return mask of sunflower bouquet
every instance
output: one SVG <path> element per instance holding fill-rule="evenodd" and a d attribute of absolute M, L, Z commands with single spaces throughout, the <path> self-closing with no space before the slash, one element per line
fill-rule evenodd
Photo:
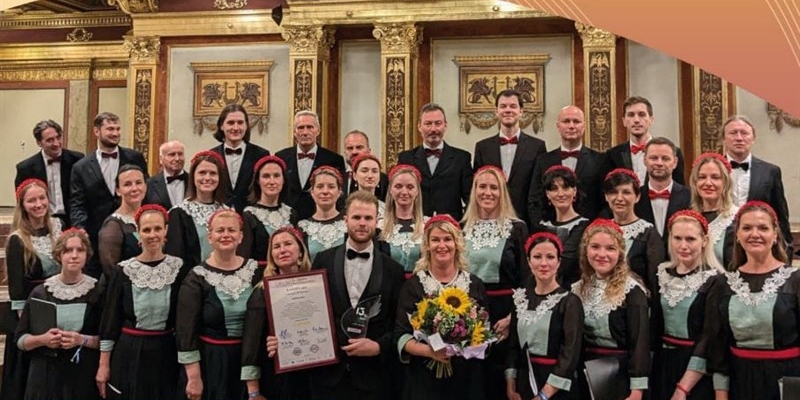
<path fill-rule="evenodd" d="M 409 316 L 415 339 L 430 344 L 435 351 L 445 348 L 449 356 L 459 356 L 467 359 L 472 358 L 484 359 L 488 345 L 497 340 L 492 331 L 488 312 L 471 299 L 466 292 L 458 288 L 446 288 L 439 291 L 438 295 L 424 298 L 416 304 L 416 311 Z M 453 376 L 451 363 L 432 360 L 427 365 L 429 369 L 436 370 L 436 378 Z"/>

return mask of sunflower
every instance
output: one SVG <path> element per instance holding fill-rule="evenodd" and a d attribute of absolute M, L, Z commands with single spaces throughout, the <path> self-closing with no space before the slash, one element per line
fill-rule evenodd
<path fill-rule="evenodd" d="M 471 301 L 465 292 L 457 288 L 446 288 L 441 291 L 435 301 L 438 306 L 444 311 L 448 313 L 454 313 L 458 315 L 465 315 L 469 310 L 471 306 Z"/>
<path fill-rule="evenodd" d="M 485 337 L 484 336 L 484 331 L 483 322 L 479 320 L 475 325 L 472 333 L 471 338 L 470 345 L 473 346 L 479 345 L 484 342 Z"/>
<path fill-rule="evenodd" d="M 417 308 L 417 316 L 418 314 L 420 320 L 423 320 L 427 311 L 428 307 L 430 303 L 430 300 L 426 298 L 422 300 L 416 304 Z"/>
<path fill-rule="evenodd" d="M 422 323 L 421 319 L 417 316 L 414 316 L 410 318 L 410 323 L 414 331 L 418 331 L 420 328 Z"/>

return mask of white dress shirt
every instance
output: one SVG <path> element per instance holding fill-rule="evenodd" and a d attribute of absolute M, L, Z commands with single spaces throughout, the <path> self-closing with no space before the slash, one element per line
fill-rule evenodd
<path fill-rule="evenodd" d="M 646 166 L 645 168 L 644 161 L 645 151 L 642 151 L 634 155 L 631 151 L 631 156 L 632 166 L 634 171 L 638 177 L 639 182 L 644 182 L 647 175 Z M 651 136 L 645 143 L 649 142 L 653 138 Z M 633 141 L 630 141 L 630 145 L 633 146 L 634 145 Z"/>
<path fill-rule="evenodd" d="M 96 151 L 96 157 L 99 163 L 103 177 L 109 190 L 112 195 L 116 195 L 116 186 L 115 182 L 117 173 L 119 169 L 120 154 L 118 146 L 110 153 L 117 153 L 117 158 L 107 157 L 102 157 L 102 151 L 98 148 Z"/>
<path fill-rule="evenodd" d="M 231 187 L 236 187 L 237 180 L 246 148 L 247 144 L 243 141 L 240 146 L 236 148 L 231 147 L 226 144 L 223 147 L 223 151 L 225 158 L 231 184 Z M 241 149 L 243 153 L 239 154 L 227 154 L 227 150 L 226 152 L 225 149 L 229 149 L 234 150 Z"/>
<path fill-rule="evenodd" d="M 742 161 L 750 164 L 747 172 L 740 168 L 736 168 L 732 169 L 731 175 L 733 202 L 737 207 L 739 207 L 746 203 L 749 195 L 752 166 L 752 154 L 750 154 Z M 725 157 L 730 161 L 734 161 L 729 155 Z"/>
<path fill-rule="evenodd" d="M 373 254 L 373 244 L 371 240 L 368 247 L 361 252 L 365 252 L 369 254 L 369 258 L 365 259 L 358 257 L 351 260 L 347 258 L 345 253 L 345 258 L 344 269 L 345 279 L 351 306 L 355 307 L 358 303 L 367 285 L 371 274 L 374 255 Z M 345 247 L 345 252 L 350 249 L 356 251 L 352 246 L 348 238 Z"/>
<path fill-rule="evenodd" d="M 432 155 L 426 157 L 427 161 L 431 174 L 434 174 L 439 162 L 440 158 Z M 423 149 L 439 150 L 443 151 L 444 143 L 445 142 L 441 142 L 438 146 L 434 148 L 427 145 L 423 143 Z"/>
<path fill-rule="evenodd" d="M 507 180 L 510 175 L 512 166 L 515 156 L 518 144 L 510 144 L 502 145 L 501 144 L 500 149 L 501 163 L 503 172 Z M 519 139 L 521 129 L 517 129 L 517 130 L 512 136 L 505 138 L 508 139 L 517 138 L 518 141 Z M 500 137 L 502 138 L 504 137 L 501 132 Z"/>
<path fill-rule="evenodd" d="M 301 188 L 305 186 L 309 178 L 312 171 L 315 160 L 314 159 L 306 158 L 300 159 L 298 154 L 303 153 L 299 145 L 296 150 L 298 155 L 297 163 L 298 167 L 298 175 L 300 180 L 300 184 Z M 316 154 L 319 147 L 315 144 L 307 153 L 314 153 L 316 157 Z"/>
<path fill-rule="evenodd" d="M 666 223 L 666 216 L 669 203 L 669 199 L 658 198 L 656 199 L 651 199 L 650 201 L 653 213 L 655 225 L 659 234 L 663 236 L 664 231 Z M 675 182 L 671 182 L 664 190 L 668 190 L 672 193 L 673 183 Z M 652 187 L 651 183 L 648 183 L 648 190 L 656 190 Z M 649 191 L 646 193 L 641 194 L 649 196 Z"/>
<path fill-rule="evenodd" d="M 180 180 L 176 179 L 169 183 L 168 183 L 167 179 L 170 175 L 165 171 L 163 172 L 170 203 L 174 206 L 180 204 L 184 200 L 185 190 L 185 180 Z M 186 172 L 182 171 L 177 175 L 179 175 Z"/>
<path fill-rule="evenodd" d="M 577 157 L 570 157 L 564 158 L 561 162 L 562 166 L 568 167 L 574 171 L 576 170 L 578 159 Z M 582 150 L 582 143 L 573 149 L 566 149 L 563 145 L 560 147 L 560 151 L 569 151 L 569 152 Z"/>
<path fill-rule="evenodd" d="M 43 150 L 41 153 L 45 163 L 47 180 L 48 191 L 49 207 L 51 214 L 65 214 L 65 209 L 63 200 L 63 196 L 61 184 L 61 160 L 48 165 L 48 159 Z M 61 156 L 63 157 L 63 152 Z"/>

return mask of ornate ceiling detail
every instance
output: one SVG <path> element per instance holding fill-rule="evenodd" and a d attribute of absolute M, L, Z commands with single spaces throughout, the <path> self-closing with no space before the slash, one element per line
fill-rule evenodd
<path fill-rule="evenodd" d="M 94 34 L 82 27 L 75 28 L 75 29 L 65 37 L 68 42 L 87 42 L 92 39 L 93 35 Z"/>
<path fill-rule="evenodd" d="M 329 49 L 334 45 L 334 30 L 330 28 L 324 28 L 320 26 L 307 25 L 305 26 L 297 26 L 285 27 L 282 33 L 282 37 L 290 44 L 290 52 L 297 55 L 303 54 L 314 55 L 322 55 L 325 59 L 329 53 Z"/>
<path fill-rule="evenodd" d="M 381 42 L 382 49 L 382 53 L 407 53 L 416 54 L 418 47 L 422 40 L 422 28 L 417 28 L 414 23 L 391 23 L 387 24 L 375 24 L 373 31 L 373 36 Z"/>
<path fill-rule="evenodd" d="M 114 6 L 118 6 L 121 10 L 127 14 L 142 13 L 150 13 L 158 11 L 158 0 L 107 0 L 109 5 Z"/>
<path fill-rule="evenodd" d="M 582 39 L 584 47 L 615 47 L 616 35 L 607 31 L 578 22 L 576 22 L 575 26 Z"/>
<path fill-rule="evenodd" d="M 155 63 L 157 62 L 160 50 L 160 37 L 156 36 L 125 36 L 123 47 L 137 63 Z"/>

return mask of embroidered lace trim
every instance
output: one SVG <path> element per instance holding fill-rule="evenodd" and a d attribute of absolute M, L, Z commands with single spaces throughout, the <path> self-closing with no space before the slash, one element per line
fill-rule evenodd
<path fill-rule="evenodd" d="M 82 280 L 77 283 L 69 285 L 62 282 L 58 274 L 46 279 L 44 283 L 46 290 L 52 294 L 55 298 L 66 301 L 75 299 L 85 295 L 94 288 L 97 281 L 96 279 L 86 275 L 84 275 Z"/>
<path fill-rule="evenodd" d="M 459 271 L 456 277 L 450 282 L 444 285 L 443 285 L 436 279 L 425 271 L 419 271 L 417 274 L 423 287 L 426 296 L 436 296 L 442 288 L 453 287 L 460 289 L 466 293 L 469 293 L 469 287 L 471 283 L 470 275 L 463 271 Z"/>
<path fill-rule="evenodd" d="M 529 301 L 526 295 L 526 289 L 514 289 L 512 297 L 515 305 L 519 324 L 526 326 L 537 322 L 546 312 L 550 310 L 561 301 L 562 298 L 566 296 L 568 292 L 548 295 L 545 300 L 538 305 L 532 312 L 528 309 Z"/>
<path fill-rule="evenodd" d="M 126 224 L 131 224 L 129 225 L 137 226 L 135 221 L 133 217 L 116 212 L 115 212 L 111 214 L 111 217 L 114 217 Z"/>
<path fill-rule="evenodd" d="M 738 211 L 738 207 L 734 207 L 731 211 L 731 213 L 727 216 L 718 215 L 714 220 L 709 223 L 709 237 L 712 245 L 718 243 L 718 241 L 724 237 L 724 234 L 728 226 L 730 226 L 735 217 L 735 216 Z"/>
<path fill-rule="evenodd" d="M 409 254 L 416 246 L 421 244 L 422 238 L 421 236 L 415 240 L 413 238 L 413 232 L 405 232 L 401 233 L 400 230 L 403 227 L 399 224 L 396 224 L 393 229 L 392 235 L 389 242 L 393 247 L 398 248 L 405 254 Z"/>
<path fill-rule="evenodd" d="M 645 232 L 646 229 L 652 227 L 653 225 L 643 219 L 640 219 L 630 224 L 619 227 L 623 230 L 623 236 L 626 240 L 630 240 L 636 237 Z"/>
<path fill-rule="evenodd" d="M 216 289 L 231 296 L 236 301 L 245 289 L 251 287 L 252 278 L 257 268 L 257 261 L 250 259 L 247 263 L 232 274 L 225 274 L 209 270 L 202 265 L 194 267 L 193 270 L 196 274 L 202 277 L 212 286 Z"/>
<path fill-rule="evenodd" d="M 739 271 L 730 272 L 726 273 L 728 283 L 731 289 L 745 305 L 753 307 L 758 305 L 774 297 L 779 289 L 796 269 L 792 267 L 784 266 L 777 269 L 765 282 L 760 292 L 751 293 L 749 284 L 740 276 Z"/>
<path fill-rule="evenodd" d="M 606 316 L 623 304 L 625 297 L 634 287 L 639 286 L 643 291 L 645 290 L 637 281 L 630 277 L 627 279 L 623 295 L 616 299 L 608 299 L 605 295 L 605 290 L 608 283 L 604 280 L 599 280 L 592 276 L 588 293 L 585 298 L 582 294 L 581 280 L 573 284 L 572 291 L 581 298 L 586 316 L 596 319 Z"/>
<path fill-rule="evenodd" d="M 465 232 L 465 238 L 470 244 L 471 250 L 479 250 L 486 247 L 495 247 L 499 244 L 501 240 L 505 241 L 509 237 L 512 226 L 512 222 L 508 220 L 500 227 L 498 221 L 494 219 L 492 220 L 480 220 L 473 224 L 469 231 Z"/>
<path fill-rule="evenodd" d="M 139 261 L 135 258 L 133 258 L 120 262 L 119 265 L 126 276 L 128 276 L 134 286 L 141 289 L 159 290 L 168 285 L 174 283 L 182 265 L 182 260 L 173 256 L 167 255 L 163 261 L 154 267 L 152 267 Z"/>
<path fill-rule="evenodd" d="M 50 218 L 52 228 L 52 232 L 44 236 L 31 236 L 31 242 L 35 252 L 41 256 L 52 257 L 52 249 L 54 242 L 53 238 L 60 236 L 62 229 L 61 219 L 55 218 Z"/>
<path fill-rule="evenodd" d="M 192 218 L 196 225 L 203 226 L 207 226 L 208 218 L 216 211 L 220 208 L 228 208 L 227 206 L 216 203 L 212 204 L 206 204 L 195 201 L 185 200 L 175 207 L 183 209 Z"/>
<path fill-rule="evenodd" d="M 338 220 L 333 223 L 324 223 L 308 220 L 303 220 L 298 223 L 298 227 L 304 231 L 309 237 L 322 245 L 323 247 L 328 248 L 332 247 L 335 242 L 340 239 L 346 234 L 347 230 L 346 223 L 342 220 Z"/>
<path fill-rule="evenodd" d="M 271 210 L 263 208 L 250 206 L 246 207 L 243 211 L 248 211 L 254 215 L 259 221 L 267 227 L 272 228 L 272 230 L 276 230 L 280 228 L 291 224 L 290 220 L 291 214 L 291 209 L 287 204 L 283 204 L 276 210 Z"/>
<path fill-rule="evenodd" d="M 657 275 L 660 288 L 659 292 L 665 299 L 670 307 L 675 307 L 679 302 L 697 292 L 700 288 L 709 278 L 718 274 L 717 270 L 711 269 L 690 273 L 681 277 L 670 275 L 667 271 L 667 267 L 672 263 L 666 262 L 659 265 Z"/>

